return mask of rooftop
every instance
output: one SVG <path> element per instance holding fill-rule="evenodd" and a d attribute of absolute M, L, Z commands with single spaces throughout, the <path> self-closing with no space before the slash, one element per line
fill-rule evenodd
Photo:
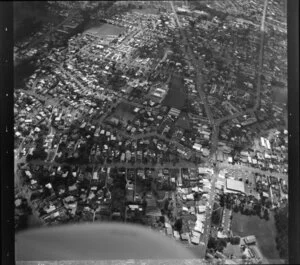
<path fill-rule="evenodd" d="M 245 193 L 245 189 L 244 182 L 239 181 L 232 179 L 227 179 L 226 182 L 226 189 L 239 192 L 244 193 Z"/>

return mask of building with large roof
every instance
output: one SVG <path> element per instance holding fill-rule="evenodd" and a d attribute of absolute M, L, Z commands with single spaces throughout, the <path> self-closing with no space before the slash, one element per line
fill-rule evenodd
<path fill-rule="evenodd" d="M 251 236 L 248 236 L 244 238 L 244 242 L 248 245 L 255 244 L 256 242 L 256 237 L 253 235 L 249 235 Z"/>
<path fill-rule="evenodd" d="M 235 180 L 233 179 L 227 179 L 226 182 L 226 186 L 224 188 L 224 192 L 227 193 L 245 193 L 245 187 L 244 182 Z"/>

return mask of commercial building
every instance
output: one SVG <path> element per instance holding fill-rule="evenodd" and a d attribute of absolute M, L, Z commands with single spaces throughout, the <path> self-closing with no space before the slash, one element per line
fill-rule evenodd
<path fill-rule="evenodd" d="M 245 187 L 243 182 L 232 179 L 227 179 L 226 182 L 226 186 L 224 188 L 224 192 L 227 193 L 245 193 Z"/>
<path fill-rule="evenodd" d="M 175 108 L 171 108 L 168 114 L 172 116 L 175 116 L 177 118 L 179 115 L 181 111 Z"/>
<path fill-rule="evenodd" d="M 253 235 L 251 235 L 244 238 L 244 240 L 245 244 L 249 245 L 257 243 L 256 242 L 256 237 Z"/>

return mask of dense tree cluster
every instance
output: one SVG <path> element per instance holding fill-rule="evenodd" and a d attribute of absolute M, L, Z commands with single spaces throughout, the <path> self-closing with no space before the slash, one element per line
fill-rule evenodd
<path fill-rule="evenodd" d="M 35 143 L 36 143 L 36 147 L 31 156 L 29 153 L 26 158 L 27 161 L 38 159 L 41 160 L 45 160 L 47 158 L 47 154 L 43 145 L 43 138 L 40 134 L 39 136 Z"/>
<path fill-rule="evenodd" d="M 217 239 L 213 237 L 210 237 L 208 243 L 207 248 L 209 249 L 213 249 L 217 251 L 222 252 L 223 250 L 227 245 L 227 241 L 224 239 Z"/>
<path fill-rule="evenodd" d="M 181 218 L 180 218 L 178 219 L 177 219 L 174 225 L 174 228 L 175 230 L 180 232 L 182 230 L 183 222 Z"/>
<path fill-rule="evenodd" d="M 212 218 L 212 222 L 213 224 L 218 226 L 218 224 L 219 226 L 222 220 L 222 209 L 219 205 L 215 203 L 213 207 L 212 217 L 210 218 Z"/>
<path fill-rule="evenodd" d="M 233 245 L 239 245 L 240 243 L 240 237 L 233 237 L 231 238 L 230 239 L 230 243 Z"/>

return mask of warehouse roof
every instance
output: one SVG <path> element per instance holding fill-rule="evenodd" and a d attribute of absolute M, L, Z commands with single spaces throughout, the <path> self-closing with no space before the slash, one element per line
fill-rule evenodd
<path fill-rule="evenodd" d="M 240 192 L 245 193 L 245 187 L 243 182 L 232 179 L 227 179 L 226 184 L 226 188 L 229 190 L 237 191 Z"/>

